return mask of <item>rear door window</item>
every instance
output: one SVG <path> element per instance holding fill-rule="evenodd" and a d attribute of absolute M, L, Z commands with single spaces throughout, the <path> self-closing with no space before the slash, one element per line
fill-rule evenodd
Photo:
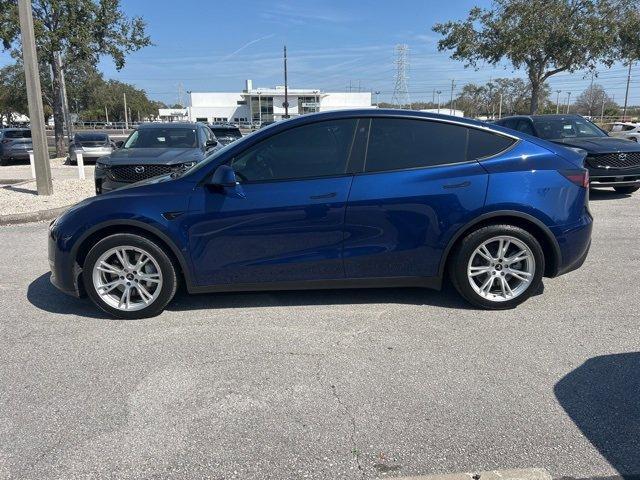
<path fill-rule="evenodd" d="M 371 123 L 371 127 L 365 165 L 365 172 L 375 172 L 425 167 L 464 162 L 466 157 L 467 131 L 466 127 L 434 121 L 393 118 L 374 118 Z"/>

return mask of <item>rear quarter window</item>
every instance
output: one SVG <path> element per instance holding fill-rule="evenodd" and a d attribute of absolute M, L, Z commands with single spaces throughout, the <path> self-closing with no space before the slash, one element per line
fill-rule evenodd
<path fill-rule="evenodd" d="M 469 131 L 467 157 L 468 160 L 475 160 L 496 155 L 504 151 L 510 147 L 515 143 L 514 139 L 501 135 L 471 128 Z"/>

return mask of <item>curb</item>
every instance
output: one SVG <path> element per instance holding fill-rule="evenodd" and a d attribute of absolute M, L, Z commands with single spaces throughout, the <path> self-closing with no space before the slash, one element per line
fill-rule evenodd
<path fill-rule="evenodd" d="M 402 477 L 395 477 L 395 480 L 552 480 L 551 476 L 547 470 L 538 468 L 532 468 L 528 469 L 498 470 L 470 473 L 460 473 L 433 475 Z"/>
<path fill-rule="evenodd" d="M 0 226 L 15 225 L 42 221 L 51 220 L 63 213 L 68 209 L 74 205 L 72 204 L 61 207 L 33 212 L 14 214 L 0 215 Z"/>

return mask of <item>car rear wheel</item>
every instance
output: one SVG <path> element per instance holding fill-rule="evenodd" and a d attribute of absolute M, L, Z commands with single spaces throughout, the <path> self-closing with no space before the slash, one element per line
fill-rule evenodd
<path fill-rule="evenodd" d="M 108 313 L 119 318 L 132 319 L 151 317 L 160 314 L 176 292 L 177 284 L 176 270 L 170 258 L 156 243 L 142 236 L 131 234 L 114 234 L 98 242 L 89 252 L 84 263 L 83 272 L 83 282 L 88 295 L 97 306 Z"/>
<path fill-rule="evenodd" d="M 620 186 L 618 187 L 614 187 L 614 190 L 619 193 L 626 194 L 631 194 L 639 190 L 640 186 Z"/>
<path fill-rule="evenodd" d="M 464 298 L 474 305 L 489 309 L 510 309 L 522 303 L 540 288 L 544 266 L 544 256 L 540 245 L 533 235 L 521 228 L 510 225 L 491 225 L 477 230 L 467 235 L 462 241 L 455 253 L 450 268 L 450 276 L 455 287 Z"/>

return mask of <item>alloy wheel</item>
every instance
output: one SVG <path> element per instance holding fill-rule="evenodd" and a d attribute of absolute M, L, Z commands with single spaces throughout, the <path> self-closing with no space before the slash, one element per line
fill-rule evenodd
<path fill-rule="evenodd" d="M 103 253 L 94 264 L 92 275 L 93 285 L 100 298 L 110 307 L 123 311 L 135 311 L 140 310 L 152 304 L 158 297 L 162 289 L 163 281 L 161 269 L 156 259 L 146 251 L 140 248 L 131 246 L 119 246 L 110 249 Z"/>
<path fill-rule="evenodd" d="M 476 293 L 489 301 L 502 302 L 516 298 L 526 291 L 534 278 L 535 270 L 535 259 L 532 251 L 524 242 L 512 236 L 497 236 L 485 241 L 475 249 L 469 260 L 467 268 L 467 277 L 471 286 Z"/>

